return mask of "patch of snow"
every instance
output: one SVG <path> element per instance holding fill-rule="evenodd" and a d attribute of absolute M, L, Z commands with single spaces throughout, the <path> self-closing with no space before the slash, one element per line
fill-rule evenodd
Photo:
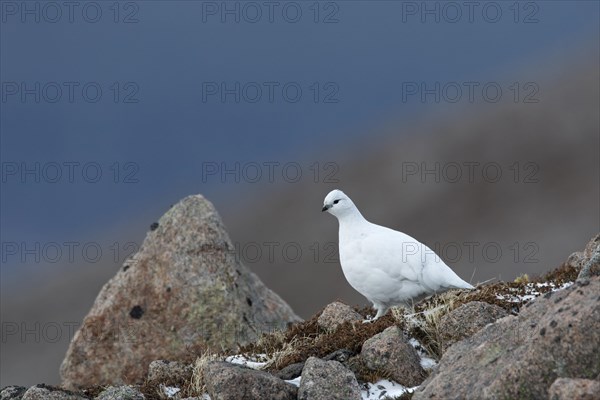
<path fill-rule="evenodd" d="M 169 398 L 173 398 L 177 393 L 181 391 L 181 389 L 177 387 L 175 387 L 160 385 L 161 388 L 165 395 Z"/>
<path fill-rule="evenodd" d="M 511 302 L 520 301 L 529 301 L 534 299 L 540 295 L 540 294 L 536 292 L 537 293 L 520 296 L 516 296 L 517 300 L 511 299 Z"/>
<path fill-rule="evenodd" d="M 301 376 L 298 376 L 297 378 L 290 380 L 286 380 L 285 382 L 292 384 L 298 387 L 299 387 L 301 378 Z"/>
<path fill-rule="evenodd" d="M 254 369 L 261 369 L 267 365 L 267 359 L 265 354 L 257 354 L 252 356 L 236 355 L 230 356 L 225 359 L 225 361 L 236 365 L 240 365 L 248 367 Z"/>
<path fill-rule="evenodd" d="M 365 400 L 378 400 L 383 399 L 387 397 L 395 397 L 400 396 L 406 392 L 411 392 L 415 390 L 418 386 L 412 388 L 408 388 L 395 382 L 387 380 L 381 380 L 375 383 L 368 383 L 364 385 L 361 391 L 362 399 Z"/>
<path fill-rule="evenodd" d="M 438 364 L 436 360 L 432 358 L 428 357 L 421 357 L 420 364 L 423 369 L 428 370 L 432 369 L 434 367 Z"/>
<path fill-rule="evenodd" d="M 420 364 L 422 368 L 426 370 L 431 369 L 437 365 L 437 361 L 429 356 L 420 342 L 414 338 L 410 338 L 409 342 L 417 351 L 420 358 Z"/>
<path fill-rule="evenodd" d="M 565 289 L 565 288 L 569 287 L 575 283 L 573 282 L 566 282 L 563 284 L 558 288 L 553 289 L 553 291 Z"/>
<path fill-rule="evenodd" d="M 553 292 L 564 289 L 572 285 L 574 282 L 567 282 L 556 288 L 556 284 L 552 282 L 545 282 L 541 283 L 529 283 L 525 285 L 525 290 L 526 294 L 522 295 L 503 295 L 499 294 L 495 297 L 500 300 L 506 300 L 510 302 L 518 303 L 531 301 L 542 294 L 540 291 L 536 290 L 538 288 L 551 288 L 552 293 Z M 517 291 L 520 289 L 511 288 L 513 292 Z"/>
<path fill-rule="evenodd" d="M 207 394 L 202 394 L 201 400 L 211 400 L 210 396 Z"/>

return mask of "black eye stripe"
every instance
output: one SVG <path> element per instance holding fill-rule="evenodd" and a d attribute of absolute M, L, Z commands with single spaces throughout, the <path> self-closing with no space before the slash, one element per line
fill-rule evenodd
<path fill-rule="evenodd" d="M 339 198 L 338 200 L 334 200 L 334 202 L 332 203 L 336 204 L 340 201 Z"/>

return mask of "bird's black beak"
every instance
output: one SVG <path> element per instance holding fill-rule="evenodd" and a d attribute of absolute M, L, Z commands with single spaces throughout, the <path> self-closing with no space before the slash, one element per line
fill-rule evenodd
<path fill-rule="evenodd" d="M 322 209 L 322 212 L 324 212 L 328 210 L 328 209 L 332 207 L 331 205 L 324 205 Z"/>

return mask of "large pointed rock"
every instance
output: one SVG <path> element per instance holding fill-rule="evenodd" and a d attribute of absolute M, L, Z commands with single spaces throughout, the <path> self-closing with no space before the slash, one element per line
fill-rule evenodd
<path fill-rule="evenodd" d="M 61 367 L 62 384 L 70 388 L 100 385 L 130 384 L 142 381 L 151 362 L 158 359 L 183 360 L 206 348 L 218 349 L 229 348 L 249 342 L 261 332 L 280 327 L 299 319 L 285 302 L 261 282 L 258 277 L 241 264 L 219 215 L 211 203 L 200 195 L 187 197 L 174 206 L 153 226 L 139 250 L 102 289 L 81 327 L 74 336 Z"/>

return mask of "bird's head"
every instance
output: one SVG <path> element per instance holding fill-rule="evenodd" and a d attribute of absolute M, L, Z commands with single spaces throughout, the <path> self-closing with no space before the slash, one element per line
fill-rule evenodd
<path fill-rule="evenodd" d="M 324 213 L 326 211 L 335 216 L 339 217 L 347 213 L 356 209 L 355 205 L 349 197 L 343 192 L 341 190 L 335 189 L 328 194 L 325 198 L 322 210 Z"/>

